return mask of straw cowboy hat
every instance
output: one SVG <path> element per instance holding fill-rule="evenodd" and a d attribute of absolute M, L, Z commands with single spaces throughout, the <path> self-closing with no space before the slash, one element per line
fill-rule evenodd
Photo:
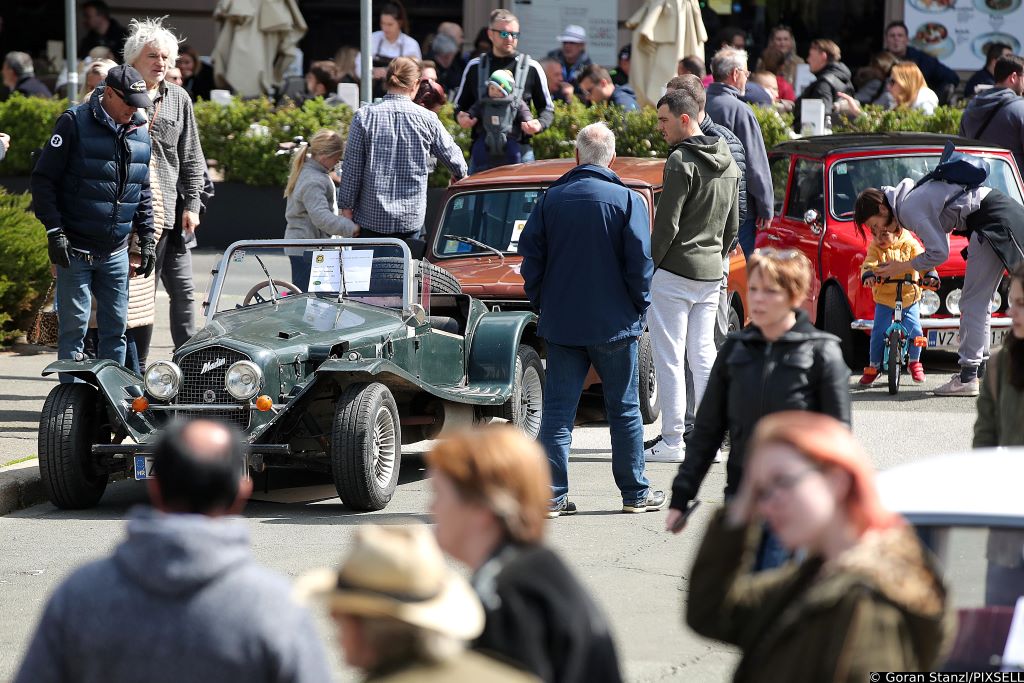
<path fill-rule="evenodd" d="M 484 614 L 479 600 L 467 581 L 448 567 L 431 531 L 426 526 L 417 524 L 407 527 L 367 525 L 356 531 L 354 546 L 337 571 L 326 568 L 311 571 L 299 577 L 295 589 L 298 598 L 305 601 L 318 596 L 323 598 L 333 612 L 358 616 L 390 618 L 460 640 L 471 641 L 483 631 Z"/>

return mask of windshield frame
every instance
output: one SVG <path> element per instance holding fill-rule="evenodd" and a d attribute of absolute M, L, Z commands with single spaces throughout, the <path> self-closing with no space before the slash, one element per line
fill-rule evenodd
<path fill-rule="evenodd" d="M 237 241 L 228 246 L 213 272 L 213 282 L 206 302 L 204 302 L 206 323 L 210 323 L 218 313 L 218 304 L 224 288 L 224 283 L 234 252 L 251 249 L 255 250 L 282 249 L 290 247 L 312 248 L 323 247 L 335 248 L 347 246 L 358 247 L 386 246 L 399 248 L 404 266 L 402 289 L 402 310 L 403 316 L 413 315 L 413 305 L 415 301 L 413 262 L 410 249 L 404 241 L 394 238 L 331 238 L 327 239 L 278 239 Z"/>

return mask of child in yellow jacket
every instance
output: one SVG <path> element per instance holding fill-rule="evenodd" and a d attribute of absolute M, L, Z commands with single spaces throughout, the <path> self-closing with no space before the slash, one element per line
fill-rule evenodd
<path fill-rule="evenodd" d="M 907 262 L 925 250 L 909 232 L 901 227 L 896 220 L 886 225 L 870 225 L 873 238 L 861 267 L 862 285 L 872 287 L 876 307 L 869 348 L 869 366 L 865 368 L 859 384 L 864 387 L 869 386 L 878 376 L 885 343 L 885 334 L 893 320 L 897 288 L 896 282 L 879 282 L 872 271 L 879 264 L 896 261 Z M 924 335 L 919 318 L 918 304 L 922 296 L 921 278 L 917 271 L 907 270 L 913 282 L 904 282 L 902 290 L 902 324 L 910 340 L 908 369 L 914 382 L 921 383 L 925 381 L 925 374 L 920 358 L 922 348 L 912 343 L 915 338 Z M 932 287 L 938 287 L 938 275 L 934 270 L 925 275 L 925 283 Z"/>

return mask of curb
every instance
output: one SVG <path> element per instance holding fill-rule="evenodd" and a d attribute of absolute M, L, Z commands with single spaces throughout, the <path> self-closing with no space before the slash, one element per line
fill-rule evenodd
<path fill-rule="evenodd" d="M 38 461 L 30 461 L 25 463 L 0 470 L 0 515 L 5 515 L 46 501 L 47 499 L 42 487 L 38 467 Z"/>

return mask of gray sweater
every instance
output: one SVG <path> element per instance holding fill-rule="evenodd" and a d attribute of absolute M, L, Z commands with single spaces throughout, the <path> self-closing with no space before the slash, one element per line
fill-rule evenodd
<path fill-rule="evenodd" d="M 962 115 L 959 134 L 966 137 L 977 138 L 981 132 L 980 140 L 995 146 L 1005 148 L 1011 151 L 1019 168 L 1024 169 L 1024 99 L 1006 87 L 1000 87 L 982 93 L 971 99 Z"/>
<path fill-rule="evenodd" d="M 244 520 L 181 514 L 167 515 L 145 507 L 131 511 L 126 538 L 110 557 L 78 568 L 52 595 L 14 683 L 112 683 L 145 681 L 149 683 L 210 682 L 323 682 L 332 679 L 310 614 L 291 600 L 288 580 L 256 564 L 250 551 L 248 529 Z"/>
<path fill-rule="evenodd" d="M 948 233 L 965 230 L 967 217 L 979 209 L 982 201 L 992 189 L 985 187 L 979 187 L 965 191 L 961 186 L 939 181 L 928 181 L 915 189 L 915 180 L 908 178 L 901 181 L 894 187 L 886 186 L 881 189 L 896 212 L 896 217 L 905 228 L 915 233 L 922 241 L 925 251 L 911 261 L 915 270 L 926 272 L 935 268 L 945 262 L 949 254 Z"/>
<path fill-rule="evenodd" d="M 285 232 L 285 239 L 324 239 L 333 235 L 351 237 L 356 226 L 352 221 L 338 214 L 336 187 L 330 177 L 327 169 L 314 159 L 310 158 L 305 161 L 295 185 L 287 199 L 286 208 L 287 226 Z M 285 251 L 290 255 L 301 255 L 302 250 L 289 249 Z"/>

